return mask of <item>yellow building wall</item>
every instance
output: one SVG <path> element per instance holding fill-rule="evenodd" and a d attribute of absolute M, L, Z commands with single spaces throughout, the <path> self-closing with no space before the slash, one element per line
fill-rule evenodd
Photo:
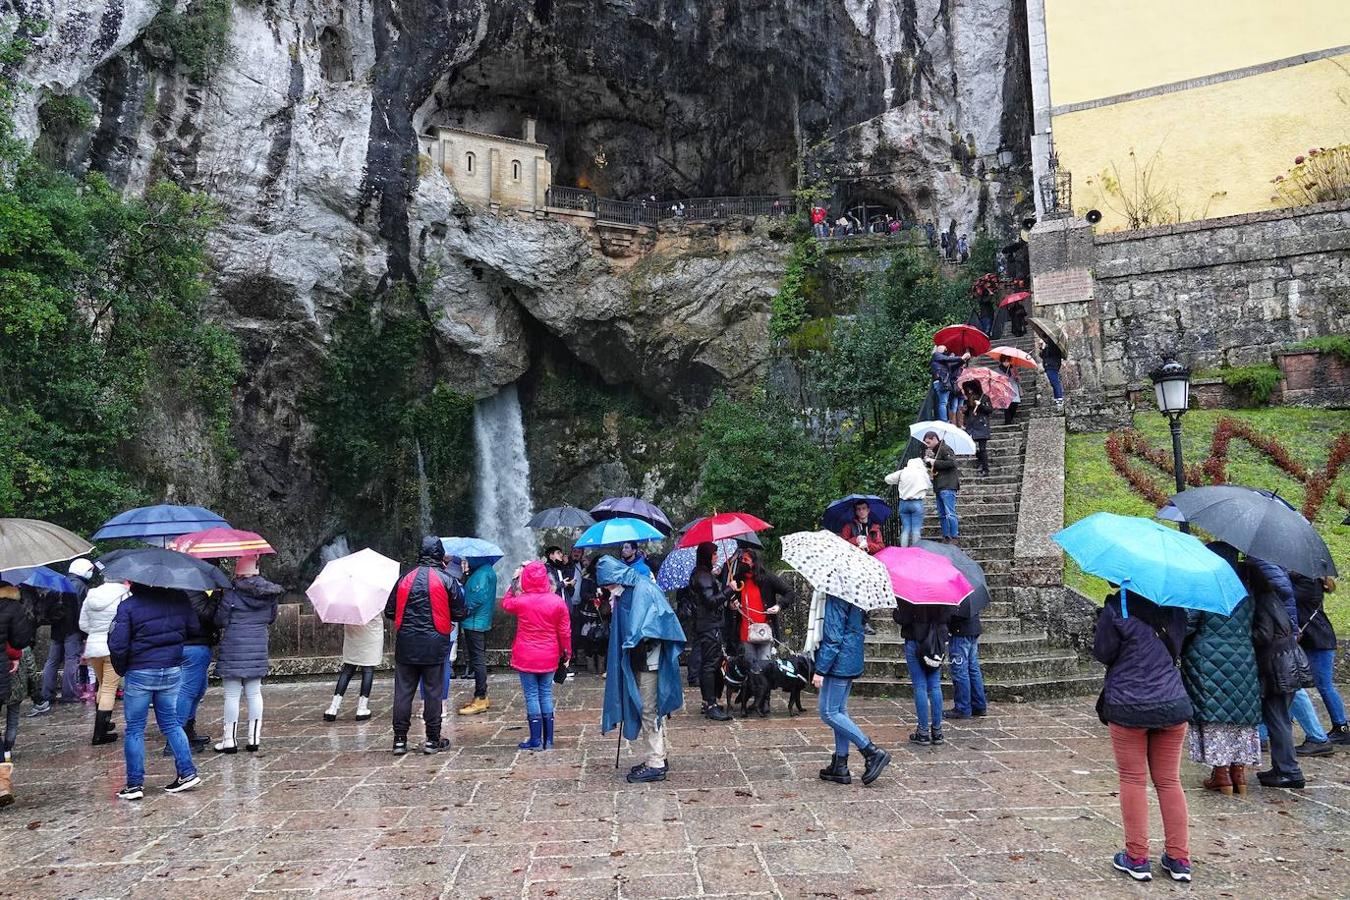
<path fill-rule="evenodd" d="M 1305 53 L 1350 45 L 1350 0 L 1097 0 L 1044 0 L 1049 60 L 1050 95 L 1053 106 L 1068 105 L 1284 59 Z"/>
<path fill-rule="evenodd" d="M 1052 129 L 1061 167 L 1072 173 L 1073 205 L 1080 214 L 1094 208 L 1103 212 L 1102 230 L 1128 228 L 1121 200 L 1105 194 L 1101 175 L 1115 163 L 1123 182 L 1132 182 L 1135 169 L 1128 153 L 1133 149 L 1140 171 L 1156 157 L 1151 174 L 1155 188 L 1177 194 L 1181 221 L 1250 212 L 1284 204 L 1272 201 L 1275 191 L 1270 179 L 1287 172 L 1295 157 L 1313 147 L 1350 143 L 1350 53 L 1232 81 L 1055 116 Z"/>

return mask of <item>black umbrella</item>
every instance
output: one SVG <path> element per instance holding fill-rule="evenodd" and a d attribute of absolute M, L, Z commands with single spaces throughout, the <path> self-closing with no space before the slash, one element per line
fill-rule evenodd
<path fill-rule="evenodd" d="M 1245 553 L 1311 578 L 1320 578 L 1338 573 L 1324 540 L 1310 522 L 1281 498 L 1269 492 L 1235 485 L 1217 485 L 1190 489 L 1172 496 L 1170 501 L 1187 521 Z"/>
<path fill-rule="evenodd" d="M 972 558 L 957 546 L 929 540 L 919 540 L 915 546 L 950 560 L 972 586 L 973 590 L 954 611 L 955 617 L 968 618 L 981 613 L 988 605 L 990 601 L 986 576 L 981 566 Z"/>
<path fill-rule="evenodd" d="M 569 505 L 564 505 L 543 510 L 532 517 L 526 525 L 527 528 L 540 530 L 551 529 L 587 528 L 595 524 L 595 519 L 585 510 Z"/>
<path fill-rule="evenodd" d="M 733 538 L 739 546 L 763 549 L 763 545 L 761 540 L 755 532 L 748 532 L 737 535 Z"/>
<path fill-rule="evenodd" d="M 173 550 L 157 548 L 121 550 L 108 554 L 100 560 L 105 581 L 127 581 L 152 587 L 192 591 L 207 591 L 232 587 L 231 583 L 224 572 L 212 564 Z"/>
<path fill-rule="evenodd" d="M 591 515 L 598 521 L 624 517 L 636 518 L 648 523 L 665 535 L 669 536 L 673 529 L 668 517 L 660 508 L 649 502 L 637 497 L 612 497 L 602 501 L 590 510 Z"/>

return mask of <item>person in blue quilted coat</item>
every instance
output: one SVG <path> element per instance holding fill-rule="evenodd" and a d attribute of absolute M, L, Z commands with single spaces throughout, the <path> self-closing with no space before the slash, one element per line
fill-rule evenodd
<path fill-rule="evenodd" d="M 1188 737 L 1190 759 L 1211 767 L 1211 775 L 1203 782 L 1206 789 L 1229 795 L 1246 793 L 1246 766 L 1260 762 L 1261 685 L 1251 635 L 1255 604 L 1250 597 L 1244 598 L 1229 616 L 1194 611 L 1188 612 L 1185 650 L 1181 661 L 1183 681 L 1195 711 Z M 1214 542 L 1207 546 L 1228 562 L 1247 585 L 1246 566 L 1238 561 L 1238 551 L 1224 542 Z"/>

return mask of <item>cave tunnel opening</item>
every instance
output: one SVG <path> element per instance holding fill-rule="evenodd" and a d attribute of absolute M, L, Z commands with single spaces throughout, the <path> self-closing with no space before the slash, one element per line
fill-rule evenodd
<path fill-rule="evenodd" d="M 906 227 L 915 224 L 922 204 L 904 193 L 864 182 L 845 182 L 837 187 L 831 209 L 832 216 L 847 212 L 862 221 L 869 222 L 889 216 L 899 219 Z"/>

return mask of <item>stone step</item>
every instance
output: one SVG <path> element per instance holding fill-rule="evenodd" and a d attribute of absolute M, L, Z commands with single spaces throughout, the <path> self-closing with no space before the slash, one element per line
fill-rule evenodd
<path fill-rule="evenodd" d="M 1072 675 L 1077 671 L 1079 663 L 1077 655 L 1071 651 L 1059 651 L 1043 646 L 1039 655 L 981 659 L 982 670 L 988 679 L 1005 682 Z M 904 655 L 889 654 L 884 656 L 866 657 L 864 661 L 863 677 L 882 678 L 908 678 Z M 866 650 L 877 649 L 869 645 Z"/>
<path fill-rule="evenodd" d="M 1004 681 L 985 677 L 986 698 L 992 703 L 1028 702 L 1078 697 L 1088 697 L 1100 692 L 1105 675 L 1099 667 L 1095 670 L 1080 670 L 1071 675 L 1049 678 L 1033 678 Z M 904 679 L 861 677 L 854 681 L 853 693 L 860 696 L 889 698 L 913 698 L 912 686 L 906 674 Z M 949 676 L 944 671 L 943 694 L 950 701 L 952 694 Z"/>
<path fill-rule="evenodd" d="M 1007 533 L 1011 537 L 1015 536 L 1017 516 L 1010 514 L 994 514 L 975 509 L 967 510 L 958 503 L 957 512 L 962 532 Z M 924 528 L 938 529 L 940 521 L 936 515 L 929 515 L 924 518 Z"/>
<path fill-rule="evenodd" d="M 1032 633 L 1008 632 L 990 629 L 987 622 L 979 644 L 979 655 L 982 661 L 988 659 L 1030 658 L 1050 650 L 1045 632 Z M 903 659 L 903 641 L 900 637 L 898 627 L 891 633 L 882 632 L 879 623 L 873 622 L 878 629 L 878 635 L 867 638 L 866 651 L 868 655 L 883 659 Z"/>

